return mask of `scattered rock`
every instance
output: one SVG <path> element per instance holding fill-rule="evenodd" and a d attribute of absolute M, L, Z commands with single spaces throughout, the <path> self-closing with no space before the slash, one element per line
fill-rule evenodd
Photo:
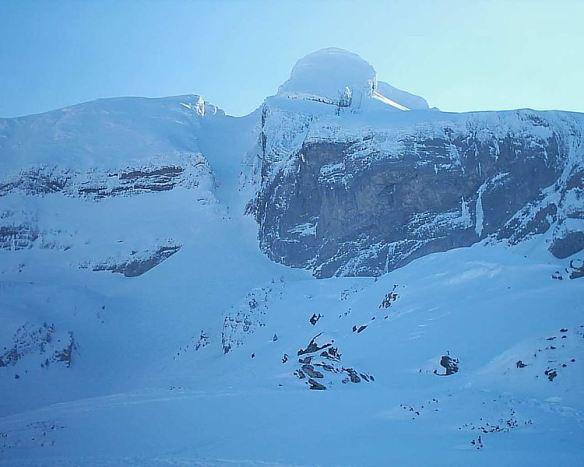
<path fill-rule="evenodd" d="M 319 320 L 319 319 L 323 316 L 319 314 L 321 313 L 317 314 L 319 315 L 313 314 L 309 321 L 313 326 L 316 325 Z"/>
<path fill-rule="evenodd" d="M 237 347 L 242 346 L 248 336 L 252 334 L 259 328 L 266 326 L 265 317 L 269 307 L 269 303 L 273 296 L 282 293 L 282 288 L 281 283 L 276 286 L 271 286 L 252 289 L 241 302 L 231 308 L 229 313 L 225 315 L 221 339 L 222 347 L 225 354 Z"/>
<path fill-rule="evenodd" d="M 471 446 L 472 445 L 477 449 L 479 450 L 483 448 L 484 446 L 480 434 L 476 440 L 473 439 L 471 442 Z"/>
<path fill-rule="evenodd" d="M 13 345 L 4 347 L 4 353 L 0 355 L 0 367 L 15 366 L 25 356 L 31 354 L 37 354 L 40 358 L 40 366 L 47 369 L 51 363 L 63 362 L 68 368 L 72 365 L 73 354 L 77 347 L 72 331 L 66 337 L 56 331 L 54 324 L 50 324 L 44 323 L 39 327 L 27 322 L 18 328 L 13 337 Z M 62 339 L 67 341 L 66 345 L 62 347 Z M 45 356 L 51 354 L 49 358 Z"/>
<path fill-rule="evenodd" d="M 354 369 L 350 368 L 345 368 L 347 369 L 343 369 L 348 375 L 349 376 L 349 380 L 353 383 L 358 383 L 362 380 L 361 379 L 358 374 Z"/>
<path fill-rule="evenodd" d="M 195 350 L 198 350 L 205 347 L 209 344 L 209 337 L 202 329 L 199 337 L 195 345 Z"/>
<path fill-rule="evenodd" d="M 69 342 L 66 347 L 59 351 L 55 351 L 53 356 L 53 360 L 59 362 L 64 362 L 68 368 L 72 366 L 73 351 L 77 349 L 77 345 L 72 332 L 69 332 Z"/>
<path fill-rule="evenodd" d="M 386 295 L 379 306 L 379 308 L 388 308 L 390 307 L 392 302 L 394 302 L 397 298 L 398 294 L 394 292 L 397 287 L 395 284 L 392 290 L 392 291 L 387 294 Z"/>

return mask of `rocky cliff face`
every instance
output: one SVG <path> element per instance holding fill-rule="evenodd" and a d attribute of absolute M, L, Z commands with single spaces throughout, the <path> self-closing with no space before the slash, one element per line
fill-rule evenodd
<path fill-rule="evenodd" d="M 396 105 L 379 107 L 383 102 L 372 90 L 367 100 L 346 107 L 325 102 L 299 102 L 286 95 L 278 95 L 267 100 L 263 109 L 256 167 L 258 194 L 248 207 L 258 220 L 260 245 L 271 259 L 291 266 L 310 268 L 318 278 L 339 275 L 380 275 L 423 255 L 469 245 L 484 239 L 517 243 L 535 234 L 549 232 L 549 251 L 563 259 L 584 248 L 583 217 L 584 118 L 578 114 L 563 112 L 537 112 L 528 110 L 458 114 L 443 113 L 436 110 L 396 111 Z"/>
<path fill-rule="evenodd" d="M 299 147 L 291 152 L 284 163 L 271 164 L 269 148 L 262 160 L 263 181 L 254 208 L 259 225 L 261 246 L 272 259 L 294 266 L 311 268 L 320 278 L 335 275 L 380 275 L 425 254 L 470 245 L 487 237 L 517 243 L 534 234 L 547 232 L 553 225 L 550 251 L 558 257 L 567 257 L 582 249 L 583 196 L 582 133 L 584 121 L 577 115 L 517 111 L 498 114 L 449 115 L 434 113 L 419 116 L 415 123 L 388 122 L 387 128 L 363 129 L 361 136 L 345 127 L 341 118 L 326 136 L 323 125 L 313 123 Z M 334 123 L 327 120 L 328 132 Z"/>

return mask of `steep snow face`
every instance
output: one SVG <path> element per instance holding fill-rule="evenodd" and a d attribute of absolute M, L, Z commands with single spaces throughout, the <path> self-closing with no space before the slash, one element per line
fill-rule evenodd
<path fill-rule="evenodd" d="M 420 109 L 427 109 L 428 106 L 424 99 L 393 87 L 385 83 L 377 83 L 377 77 L 374 68 L 357 54 L 336 48 L 326 48 L 308 55 L 297 62 L 292 71 L 290 79 L 280 86 L 277 97 L 315 102 L 332 105 L 342 108 L 349 108 L 355 111 L 364 111 L 368 109 L 399 110 Z"/>

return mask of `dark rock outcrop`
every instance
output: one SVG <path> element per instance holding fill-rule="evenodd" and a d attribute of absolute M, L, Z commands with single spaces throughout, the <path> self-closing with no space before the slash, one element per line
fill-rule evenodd
<path fill-rule="evenodd" d="M 309 389 L 314 390 L 325 390 L 327 389 L 326 386 L 325 386 L 318 382 L 313 379 L 310 378 L 308 379 Z"/>
<path fill-rule="evenodd" d="M 179 245 L 172 246 L 162 246 L 150 253 L 142 255 L 135 255 L 126 261 L 119 263 L 111 263 L 107 262 L 98 264 L 93 267 L 93 271 L 109 271 L 122 274 L 127 277 L 137 277 L 147 272 L 177 252 L 182 247 Z"/>
<path fill-rule="evenodd" d="M 571 231 L 560 237 L 554 238 L 549 248 L 550 252 L 556 257 L 561 259 L 569 257 L 578 252 L 584 249 L 584 232 L 580 231 Z"/>
<path fill-rule="evenodd" d="M 575 279 L 584 277 L 584 261 L 579 259 L 574 260 L 570 261 L 570 266 L 566 269 L 569 274 L 570 279 Z"/>
<path fill-rule="evenodd" d="M 434 369 L 434 374 L 441 376 L 449 376 L 454 374 L 459 371 L 459 359 L 453 358 L 448 355 L 443 355 L 440 360 L 440 364 L 445 370 L 445 374 L 440 374 Z"/>

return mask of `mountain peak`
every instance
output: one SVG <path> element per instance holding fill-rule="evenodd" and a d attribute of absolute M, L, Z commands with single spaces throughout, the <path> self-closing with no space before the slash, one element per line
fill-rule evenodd
<path fill-rule="evenodd" d="M 428 105 L 424 99 L 383 83 L 383 89 L 378 89 L 377 74 L 372 65 L 355 53 L 343 49 L 331 47 L 319 50 L 309 54 L 298 61 L 293 68 L 289 79 L 278 89 L 278 96 L 296 99 L 303 99 L 356 108 L 361 107 L 372 98 L 376 101 L 382 103 L 384 108 L 391 108 L 399 110 L 422 109 L 427 109 Z"/>
<path fill-rule="evenodd" d="M 376 73 L 373 67 L 358 55 L 339 48 L 326 48 L 312 53 L 299 60 L 292 69 L 290 79 L 280 87 L 278 94 L 290 95 L 309 94 L 332 100 L 338 100 L 343 94 L 346 88 L 350 88 L 354 92 L 370 95 L 376 85 Z"/>

